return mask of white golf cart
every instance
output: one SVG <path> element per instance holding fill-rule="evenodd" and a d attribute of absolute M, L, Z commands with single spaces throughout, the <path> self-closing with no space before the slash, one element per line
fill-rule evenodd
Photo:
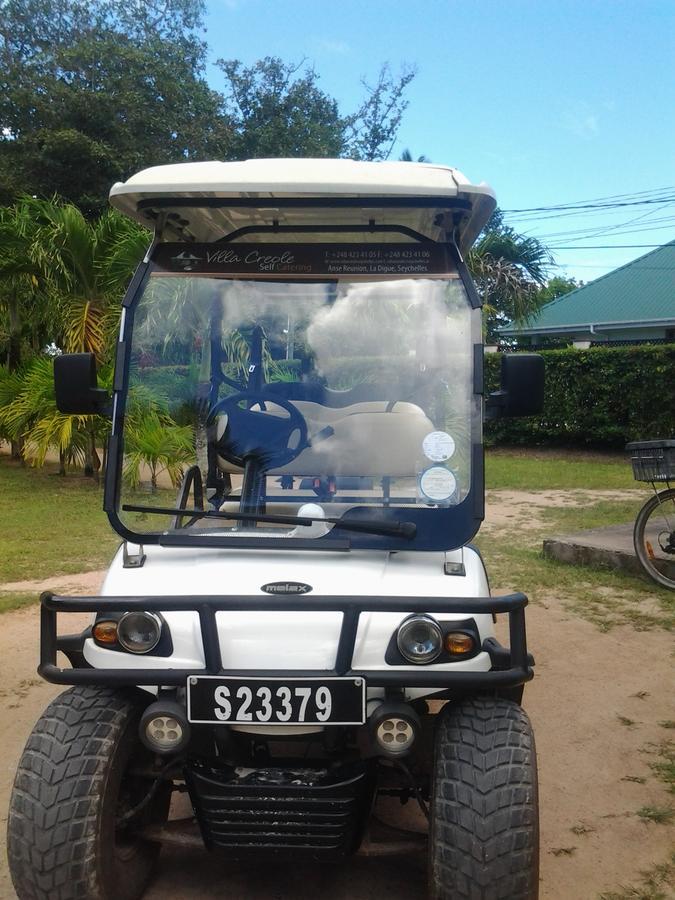
<path fill-rule="evenodd" d="M 428 818 L 429 896 L 436 898 L 536 898 L 538 890 L 538 826 L 535 748 L 521 698 L 534 663 L 526 650 L 524 594 L 492 597 L 480 554 L 470 543 L 484 515 L 482 415 L 529 415 L 542 406 L 543 361 L 532 355 L 503 356 L 501 389 L 484 401 L 480 302 L 463 258 L 495 207 L 493 191 L 444 166 L 333 160 L 262 160 L 187 164 L 149 169 L 112 188 L 111 204 L 154 230 L 154 239 L 124 298 L 112 397 L 97 387 L 94 357 L 83 353 L 55 359 L 56 401 L 63 412 L 111 416 L 104 507 L 122 541 L 98 597 L 42 596 L 40 673 L 47 681 L 72 686 L 51 703 L 32 731 L 18 769 L 9 816 L 9 860 L 20 900 L 132 900 L 143 895 L 163 844 L 196 844 L 237 859 L 271 854 L 331 859 L 355 852 L 398 853 L 418 844 L 421 837 L 373 825 L 372 806 L 384 794 L 414 801 Z M 77 611 L 93 613 L 91 625 L 80 635 L 57 636 L 57 618 Z M 500 613 L 508 616 L 509 648 L 498 643 L 494 627 Z M 178 818 L 172 792 L 187 792 L 192 814 Z"/>

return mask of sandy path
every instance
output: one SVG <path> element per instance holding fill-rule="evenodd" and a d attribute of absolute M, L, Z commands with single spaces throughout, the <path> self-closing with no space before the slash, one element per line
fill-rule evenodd
<path fill-rule="evenodd" d="M 97 593 L 105 575 L 105 571 L 91 571 L 83 573 L 55 576 L 41 580 L 28 580 L 0 583 L 0 591 L 15 593 L 34 593 L 39 594 L 47 590 L 63 594 L 72 593 L 82 595 L 93 595 Z"/>
<path fill-rule="evenodd" d="M 584 900 L 639 880 L 639 873 L 665 861 L 673 842 L 673 828 L 645 822 L 634 813 L 645 805 L 668 806 L 672 799 L 648 767 L 654 756 L 643 751 L 673 735 L 658 723 L 675 717 L 668 686 L 672 657 L 672 638 L 662 631 L 638 632 L 624 626 L 603 634 L 594 625 L 576 618 L 552 598 L 528 609 L 529 644 L 537 659 L 536 680 L 526 688 L 525 705 L 535 725 L 540 763 L 542 895 L 543 900 Z M 354 859 L 335 867 L 313 865 L 248 867 L 229 864 L 198 851 L 165 851 L 160 876 L 146 896 L 150 900 L 282 900 L 320 896 L 326 900 L 366 900 L 386 895 L 393 900 L 424 898 L 424 862 L 411 857 L 390 860 Z M 4 835 L 8 797 L 18 756 L 33 723 L 57 688 L 36 678 L 38 611 L 33 608 L 6 614 L 0 620 L 0 658 L 2 666 L 0 753 L 3 760 L 0 781 L 0 831 Z M 68 590 L 95 591 L 100 572 L 68 577 Z M 0 862 L 0 899 L 14 898 L 3 856 Z M 516 501 L 537 503 L 533 494 L 521 494 Z M 645 784 L 622 780 L 627 775 L 645 778 Z M 501 514 L 494 504 L 490 510 L 492 520 Z M 46 586 L 65 589 L 55 578 Z M 405 807 L 399 814 L 403 820 L 413 812 Z M 623 725 L 620 716 L 635 722 Z"/>

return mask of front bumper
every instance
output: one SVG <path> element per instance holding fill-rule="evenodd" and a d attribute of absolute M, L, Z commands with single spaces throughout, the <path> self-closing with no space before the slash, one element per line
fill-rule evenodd
<path fill-rule="evenodd" d="M 270 678 L 343 676 L 364 678 L 368 687 L 400 687 L 446 689 L 454 692 L 485 690 L 522 685 L 533 677 L 533 661 L 527 650 L 524 608 L 529 600 L 521 593 L 487 598 L 295 596 L 231 596 L 65 597 L 46 592 L 41 597 L 40 665 L 37 672 L 47 681 L 58 684 L 183 686 L 190 675 L 218 675 L 236 677 L 259 676 L 261 669 L 223 669 L 215 615 L 219 610 L 256 611 L 342 611 L 343 617 L 333 670 L 263 670 Z M 437 614 L 508 614 L 510 647 L 504 648 L 491 638 L 484 641 L 482 649 L 491 656 L 491 671 L 454 671 L 429 665 L 413 671 L 389 665 L 377 670 L 351 668 L 360 616 L 362 612 L 415 612 Z M 89 633 L 57 637 L 57 613 L 119 612 L 134 611 L 197 611 L 199 618 L 205 665 L 201 669 L 163 668 L 92 668 L 85 661 L 82 650 Z M 69 657 L 72 668 L 59 668 L 56 656 L 59 649 Z"/>

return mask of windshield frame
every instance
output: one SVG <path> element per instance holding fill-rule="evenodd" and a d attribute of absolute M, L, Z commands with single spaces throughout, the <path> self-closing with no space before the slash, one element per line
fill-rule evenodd
<path fill-rule="evenodd" d="M 407 550 L 426 551 L 452 550 L 467 544 L 477 532 L 484 515 L 484 476 L 482 434 L 483 352 L 480 325 L 476 334 L 475 322 L 480 322 L 480 300 L 465 263 L 454 243 L 433 244 L 444 251 L 451 266 L 444 274 L 459 278 L 464 288 L 468 303 L 474 312 L 471 337 L 473 348 L 473 394 L 478 403 L 478 430 L 472 427 L 470 487 L 462 502 L 449 507 L 373 506 L 354 506 L 343 514 L 352 520 L 363 519 L 364 524 L 374 515 L 380 521 L 413 523 L 416 531 L 414 538 L 361 532 L 352 534 L 334 527 L 323 536 L 309 538 L 247 534 L 242 536 L 217 535 L 183 529 L 169 531 L 137 532 L 130 529 L 120 518 L 122 489 L 124 410 L 130 379 L 132 334 L 135 310 L 151 275 L 163 271 L 157 261 L 158 249 L 166 245 L 155 241 L 138 268 L 125 295 L 116 354 L 113 393 L 112 429 L 109 443 L 104 494 L 104 509 L 113 528 L 122 538 L 135 544 L 187 547 L 217 547 L 243 549 L 329 550 L 372 549 L 387 551 Z M 326 274 L 321 277 L 309 276 L 318 281 L 334 281 L 336 276 Z M 292 282 L 299 279 L 274 274 L 273 279 Z M 420 246 L 408 242 L 395 244 L 398 248 Z M 394 276 L 415 280 L 415 274 Z M 330 246 L 340 249 L 339 241 Z M 251 278 L 247 273 L 240 278 Z"/>

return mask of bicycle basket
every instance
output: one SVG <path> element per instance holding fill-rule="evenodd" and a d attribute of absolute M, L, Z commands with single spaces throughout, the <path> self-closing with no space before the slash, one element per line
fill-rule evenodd
<path fill-rule="evenodd" d="M 655 482 L 666 482 L 675 479 L 675 440 L 659 440 L 655 441 L 633 442 L 627 444 L 625 449 L 630 453 L 634 479 L 638 481 Z"/>

